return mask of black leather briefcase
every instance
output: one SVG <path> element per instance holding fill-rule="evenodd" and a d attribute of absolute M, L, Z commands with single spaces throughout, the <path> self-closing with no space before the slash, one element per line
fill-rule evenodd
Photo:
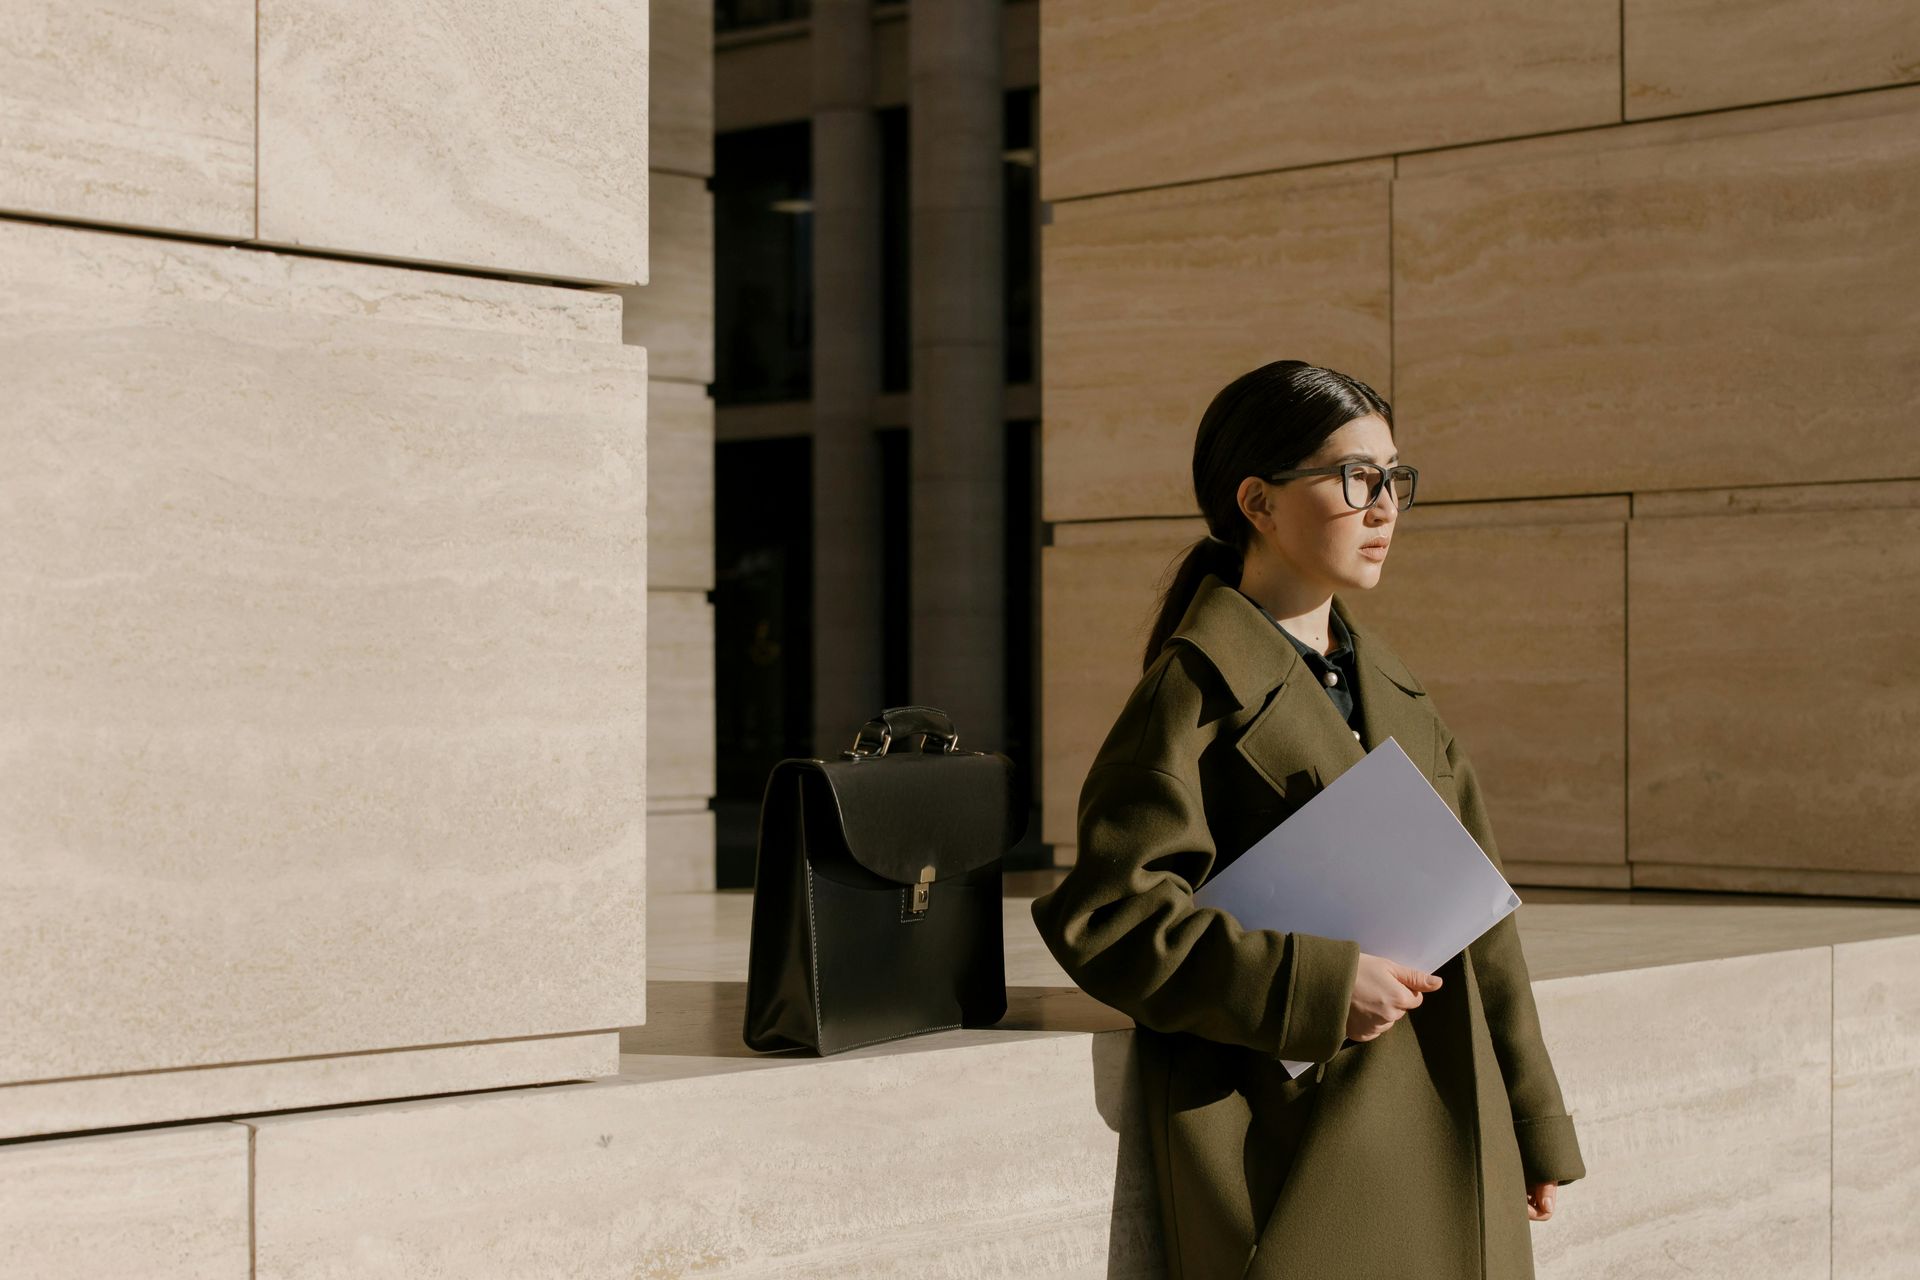
<path fill-rule="evenodd" d="M 937 708 L 892 707 L 865 725 L 838 759 L 785 758 L 770 772 L 760 811 L 744 1039 L 755 1050 L 810 1049 L 822 1055 L 944 1029 L 992 1025 L 1006 1014 L 1002 914 L 1002 858 L 1027 829 L 1027 799 L 1011 760 L 1001 753 L 959 750 L 950 720 Z"/>

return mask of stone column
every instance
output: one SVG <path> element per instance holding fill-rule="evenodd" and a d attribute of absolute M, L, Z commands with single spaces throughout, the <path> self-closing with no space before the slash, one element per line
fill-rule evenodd
<path fill-rule="evenodd" d="M 830 758 L 851 744 L 857 727 L 882 707 L 881 525 L 880 456 L 872 412 L 881 381 L 881 203 L 879 126 L 872 104 L 873 29 L 871 0 L 813 0 L 812 15 L 813 388 L 814 754 Z"/>
<path fill-rule="evenodd" d="M 911 685 L 914 701 L 943 708 L 953 716 L 964 748 L 1001 749 L 1004 737 L 1004 401 L 1002 4 L 997 0 L 915 0 L 910 7 L 912 430 Z"/>

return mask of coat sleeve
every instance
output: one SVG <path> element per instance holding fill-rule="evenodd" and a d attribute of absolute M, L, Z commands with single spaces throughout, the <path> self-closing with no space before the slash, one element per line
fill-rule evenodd
<path fill-rule="evenodd" d="M 1571 1114 L 1567 1111 L 1542 1033 L 1514 913 L 1510 913 L 1469 946 L 1493 1042 L 1509 1098 L 1524 1172 L 1529 1182 L 1552 1181 L 1567 1184 L 1586 1174 Z M 1456 741 L 1449 737 L 1445 755 L 1454 775 L 1461 820 L 1496 867 L 1505 874 L 1474 767 Z"/>
<path fill-rule="evenodd" d="M 1228 912 L 1192 903 L 1192 890 L 1206 878 L 1217 854 L 1194 783 L 1165 768 L 1131 759 L 1098 760 L 1083 783 L 1077 817 L 1077 859 L 1059 886 L 1032 902 L 1032 917 L 1052 954 L 1080 988 L 1154 1031 L 1191 1033 L 1211 1040 L 1244 1045 L 1276 1058 L 1303 1061 L 1329 1060 L 1343 1044 L 1360 949 L 1356 941 L 1242 928 Z"/>

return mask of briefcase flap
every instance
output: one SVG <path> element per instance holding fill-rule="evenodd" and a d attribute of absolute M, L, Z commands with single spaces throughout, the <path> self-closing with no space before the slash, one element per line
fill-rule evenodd
<path fill-rule="evenodd" d="M 843 852 L 873 877 L 905 885 L 919 881 L 923 867 L 933 866 L 935 882 L 961 875 L 1002 857 L 1025 833 L 1026 814 L 1012 762 L 1005 754 L 986 752 L 901 752 L 871 759 L 820 761 L 814 770 L 826 785 L 805 791 L 809 856 L 818 871 L 833 875 L 833 853 Z"/>

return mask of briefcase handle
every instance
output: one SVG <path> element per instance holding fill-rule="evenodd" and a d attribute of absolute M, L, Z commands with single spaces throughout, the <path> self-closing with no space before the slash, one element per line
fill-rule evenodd
<path fill-rule="evenodd" d="M 928 738 L 941 741 L 940 752 L 950 754 L 956 750 L 957 734 L 948 715 L 940 709 L 917 704 L 884 709 L 882 713 L 862 726 L 851 749 L 841 753 L 844 759 L 877 758 L 886 754 L 894 739 L 920 738 L 919 750 L 925 751 Z"/>

